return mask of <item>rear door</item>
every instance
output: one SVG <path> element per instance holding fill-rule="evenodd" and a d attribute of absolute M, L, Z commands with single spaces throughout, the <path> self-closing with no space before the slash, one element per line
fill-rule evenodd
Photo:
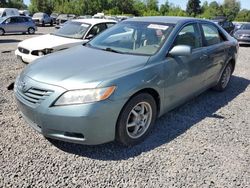
<path fill-rule="evenodd" d="M 17 17 L 17 23 L 18 31 L 22 32 L 26 32 L 27 31 L 27 27 L 28 23 L 27 22 L 28 20 L 24 17 Z"/>
<path fill-rule="evenodd" d="M 198 24 L 195 23 L 184 26 L 178 34 L 172 47 L 179 45 L 187 45 L 192 47 L 192 55 L 188 56 L 176 56 L 172 57 L 168 55 L 165 63 L 166 81 L 165 95 L 166 107 L 170 108 L 179 104 L 196 94 L 200 92 L 205 86 L 204 84 L 204 80 L 206 73 L 206 65 L 207 57 L 202 47 L 202 39 L 198 25 Z"/>
<path fill-rule="evenodd" d="M 216 82 L 218 78 L 220 71 L 226 60 L 226 51 L 227 45 L 225 44 L 227 40 L 225 36 L 221 33 L 215 25 L 208 23 L 202 23 L 201 25 L 201 29 L 203 37 L 203 45 L 206 52 L 207 57 L 206 67 L 207 71 L 205 79 L 206 85 L 210 85 Z"/>

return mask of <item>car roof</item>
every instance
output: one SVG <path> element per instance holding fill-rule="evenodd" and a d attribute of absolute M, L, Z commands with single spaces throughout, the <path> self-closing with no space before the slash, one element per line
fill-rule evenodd
<path fill-rule="evenodd" d="M 100 23 L 104 23 L 108 22 L 113 23 L 118 23 L 116 21 L 108 19 L 95 19 L 89 18 L 91 19 L 75 19 L 71 21 L 85 23 L 93 25 Z"/>
<path fill-rule="evenodd" d="M 125 20 L 126 21 L 133 21 L 150 22 L 167 23 L 172 24 L 176 24 L 181 21 L 189 21 L 200 20 L 204 20 L 202 19 L 195 18 L 189 17 L 183 17 L 167 16 L 151 16 L 147 17 L 136 17 Z"/>

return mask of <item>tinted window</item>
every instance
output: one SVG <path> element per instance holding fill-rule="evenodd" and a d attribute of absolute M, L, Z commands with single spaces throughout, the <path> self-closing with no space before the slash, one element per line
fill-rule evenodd
<path fill-rule="evenodd" d="M 2 17 L 3 17 L 7 16 L 6 12 L 3 12 Z"/>
<path fill-rule="evenodd" d="M 109 28 L 113 26 L 114 25 L 116 24 L 114 23 L 106 23 L 107 28 Z"/>
<path fill-rule="evenodd" d="M 18 23 L 26 22 L 27 20 L 23 17 L 18 17 L 16 18 Z"/>
<path fill-rule="evenodd" d="M 208 24 L 202 24 L 203 34 L 204 32 L 205 42 L 206 46 L 209 46 L 217 44 L 221 42 L 221 38 L 220 34 L 218 30 L 215 26 Z"/>
<path fill-rule="evenodd" d="M 18 17 L 12 17 L 11 19 L 11 23 L 19 23 L 20 21 Z"/>
<path fill-rule="evenodd" d="M 174 43 L 174 45 L 187 45 L 192 47 L 193 49 L 201 47 L 201 43 L 199 38 L 197 26 L 193 24 L 191 25 L 185 26 L 179 33 Z"/>

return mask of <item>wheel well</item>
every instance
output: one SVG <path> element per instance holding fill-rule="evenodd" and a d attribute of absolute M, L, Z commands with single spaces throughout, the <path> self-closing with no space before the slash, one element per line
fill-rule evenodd
<path fill-rule="evenodd" d="M 146 88 L 144 89 L 143 89 L 137 92 L 130 97 L 129 100 L 134 97 L 134 96 L 139 94 L 142 93 L 147 93 L 151 95 L 154 99 L 156 103 L 157 107 L 157 114 L 159 114 L 160 110 L 160 98 L 159 93 L 154 89 L 150 88 Z"/>
<path fill-rule="evenodd" d="M 229 62 L 232 66 L 233 69 L 232 72 L 233 73 L 235 69 L 235 62 L 236 64 L 235 59 L 231 59 Z"/>

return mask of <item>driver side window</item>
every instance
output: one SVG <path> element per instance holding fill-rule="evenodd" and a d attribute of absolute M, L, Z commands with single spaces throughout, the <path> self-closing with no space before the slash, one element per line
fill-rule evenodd
<path fill-rule="evenodd" d="M 196 24 L 192 24 L 184 27 L 179 33 L 175 40 L 174 45 L 174 46 L 181 45 L 187 45 L 192 47 L 192 49 L 198 48 L 201 47 L 201 43 L 198 34 L 197 35 L 198 31 Z"/>
<path fill-rule="evenodd" d="M 9 24 L 11 22 L 11 18 L 9 18 L 5 20 L 5 24 Z"/>

